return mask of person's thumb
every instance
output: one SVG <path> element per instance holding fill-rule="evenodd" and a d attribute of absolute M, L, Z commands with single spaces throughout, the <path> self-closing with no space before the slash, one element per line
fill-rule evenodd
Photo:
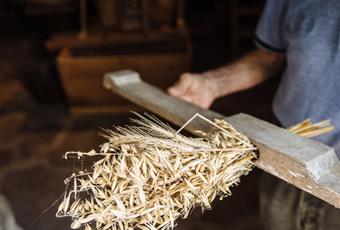
<path fill-rule="evenodd" d="M 184 94 L 189 90 L 190 86 L 192 83 L 192 74 L 188 73 L 183 73 L 185 74 L 182 74 L 177 82 L 172 86 L 167 89 L 168 93 L 173 96 L 178 96 Z"/>

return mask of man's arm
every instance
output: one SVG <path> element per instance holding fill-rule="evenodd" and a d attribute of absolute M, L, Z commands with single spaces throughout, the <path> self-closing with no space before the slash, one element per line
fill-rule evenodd
<path fill-rule="evenodd" d="M 227 66 L 212 70 L 199 74 L 194 74 L 188 73 L 182 74 L 180 78 L 173 86 L 168 89 L 170 95 L 176 96 L 205 108 L 209 108 L 215 99 L 227 95 L 253 87 L 261 83 L 271 77 L 279 74 L 282 70 L 285 63 L 284 54 L 265 50 L 263 49 L 256 49 L 256 50 L 248 54 Z"/>

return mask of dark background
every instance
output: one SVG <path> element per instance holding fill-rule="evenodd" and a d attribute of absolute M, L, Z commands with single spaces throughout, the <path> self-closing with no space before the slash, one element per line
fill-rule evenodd
<path fill-rule="evenodd" d="M 56 206 L 38 216 L 57 199 L 64 189 L 63 181 L 72 171 L 72 163 L 64 161 L 61 157 L 67 151 L 74 150 L 87 151 L 98 146 L 103 140 L 97 135 L 99 127 L 109 128 L 113 124 L 128 124 L 131 114 L 122 109 L 126 104 L 130 106 L 126 101 L 119 102 L 114 109 L 103 112 L 94 101 L 83 100 L 81 104 L 74 103 L 64 88 L 70 86 L 62 77 L 56 60 L 62 49 L 49 49 L 46 44 L 57 34 L 80 32 L 79 19 L 79 1 L 55 0 L 14 0 L 0 2 L 0 192 L 6 196 L 11 204 L 18 223 L 25 229 L 69 229 L 70 219 L 55 219 Z M 216 0 L 212 1 L 188 0 L 185 5 L 184 12 L 185 23 L 191 50 L 189 71 L 200 72 L 226 64 L 255 48 L 253 44 L 254 30 L 264 4 L 262 0 L 255 1 L 247 0 Z M 233 196 L 223 201 L 215 201 L 211 211 L 206 211 L 203 216 L 198 209 L 186 220 L 180 222 L 178 229 L 230 229 L 234 230 L 253 229 L 261 229 L 258 213 L 257 194 L 258 180 L 260 173 L 257 169 L 242 180 L 241 185 L 233 190 Z M 228 115 L 244 112 L 269 121 L 273 119 L 270 107 L 272 98 L 278 80 L 272 80 L 256 88 L 220 99 L 212 106 L 213 110 Z M 142 53 L 146 60 L 152 51 L 142 42 L 134 46 L 111 45 L 112 51 L 108 48 L 95 46 L 81 48 L 83 56 L 118 56 L 125 51 Z M 88 24 L 94 27 L 99 19 L 95 1 L 88 1 Z M 153 52 L 177 53 L 182 51 L 176 42 L 166 48 L 160 48 Z M 167 79 L 155 79 L 151 77 L 150 81 L 160 81 L 163 87 L 169 86 Z M 91 112 L 80 112 L 73 107 L 80 108 Z M 83 79 L 80 84 L 86 84 L 87 79 Z M 172 79 L 176 79 L 178 74 L 173 74 Z M 105 108 L 112 106 L 108 103 Z"/>

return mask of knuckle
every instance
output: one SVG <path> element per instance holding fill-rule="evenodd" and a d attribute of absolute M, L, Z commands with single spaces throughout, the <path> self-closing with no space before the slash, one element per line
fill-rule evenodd
<path fill-rule="evenodd" d="M 183 81 L 187 81 L 191 79 L 192 78 L 192 74 L 188 73 L 184 73 L 180 76 L 180 80 Z"/>

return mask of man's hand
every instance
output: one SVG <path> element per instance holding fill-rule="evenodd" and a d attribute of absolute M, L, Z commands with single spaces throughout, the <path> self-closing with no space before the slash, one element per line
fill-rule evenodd
<path fill-rule="evenodd" d="M 199 74 L 185 73 L 180 76 L 178 81 L 172 86 L 168 88 L 168 92 L 170 95 L 178 97 L 186 101 L 197 105 L 204 108 L 209 108 L 213 102 L 216 98 L 216 93 L 215 95 L 216 90 L 215 88 L 213 79 L 209 78 L 210 77 L 203 74 Z"/>
<path fill-rule="evenodd" d="M 284 54 L 269 51 L 261 49 L 257 49 L 231 64 L 214 70 L 207 71 L 201 74 L 196 74 L 188 73 L 182 74 L 180 78 L 173 86 L 168 89 L 169 94 L 183 99 L 204 108 L 209 108 L 215 99 L 256 86 L 267 79 L 280 73 L 284 66 Z"/>

